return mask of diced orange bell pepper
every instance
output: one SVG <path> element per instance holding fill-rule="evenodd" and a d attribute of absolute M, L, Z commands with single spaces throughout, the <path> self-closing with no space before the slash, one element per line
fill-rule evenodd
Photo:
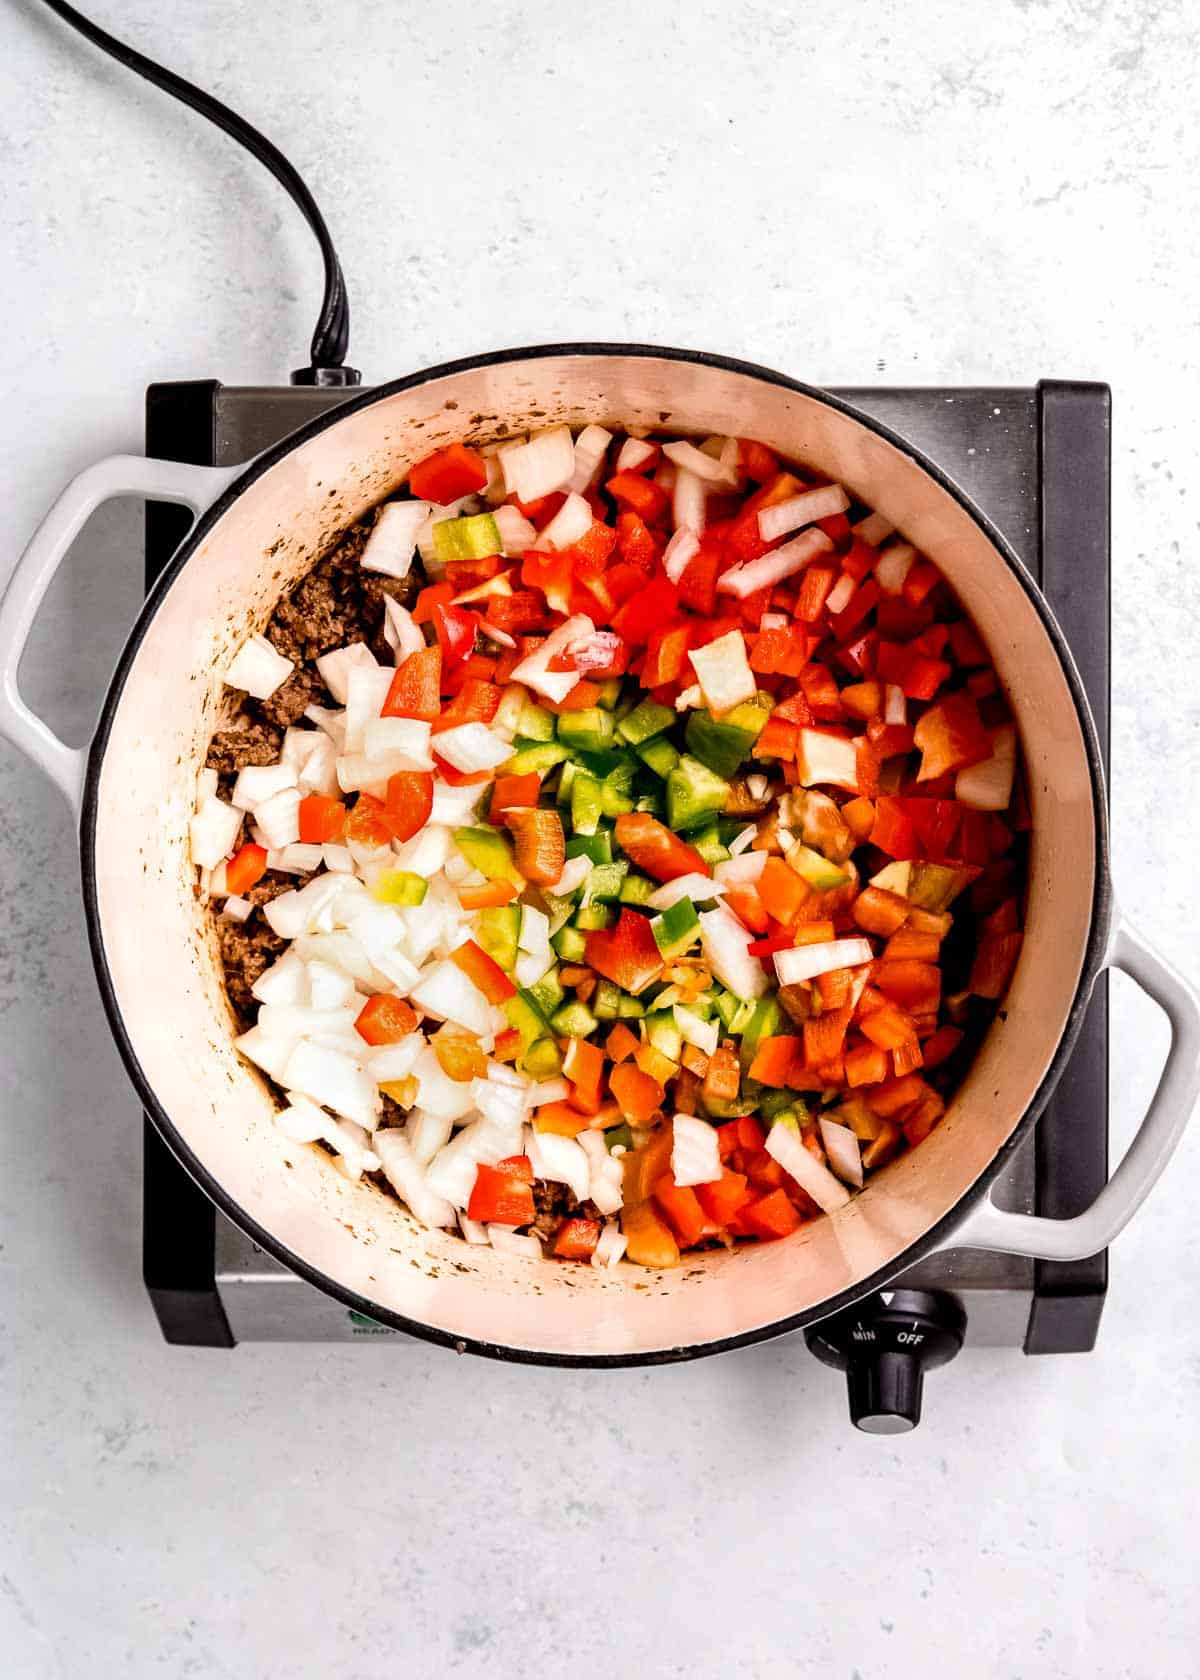
<path fill-rule="evenodd" d="M 912 1018 L 892 1004 L 887 1003 L 865 1014 L 860 1021 L 860 1029 L 864 1035 L 880 1048 L 891 1051 L 903 1046 L 913 1035 Z"/>
<path fill-rule="evenodd" d="M 430 1043 L 440 1067 L 447 1077 L 458 1083 L 465 1083 L 474 1078 L 483 1078 L 487 1071 L 487 1060 L 477 1040 L 460 1029 L 444 1026 L 431 1037 Z"/>
<path fill-rule="evenodd" d="M 665 1174 L 657 1180 L 652 1189 L 654 1201 L 671 1226 L 681 1249 L 692 1247 L 701 1237 L 706 1221 L 703 1210 L 692 1188 L 676 1186 L 670 1174 Z"/>
<path fill-rule="evenodd" d="M 582 1112 L 566 1101 L 557 1101 L 544 1104 L 533 1111 L 533 1124 L 536 1131 L 574 1137 L 581 1131 L 589 1127 L 592 1116 Z"/>
<path fill-rule="evenodd" d="M 393 833 L 384 802 L 367 793 L 360 793 L 348 814 L 345 829 L 345 838 L 370 846 L 387 846 L 393 838 Z"/>
<path fill-rule="evenodd" d="M 511 808 L 504 812 L 504 824 L 513 835 L 516 867 L 526 880 L 539 886 L 550 886 L 559 879 L 565 863 L 565 841 L 561 818 L 556 810 L 546 809 Z"/>
<path fill-rule="evenodd" d="M 457 895 L 461 907 L 465 910 L 471 911 L 503 906 L 517 897 L 518 890 L 514 882 L 508 881 L 493 881 L 481 885 L 461 888 Z"/>
<path fill-rule="evenodd" d="M 889 1070 L 887 1051 L 866 1041 L 846 1050 L 844 1060 L 847 1083 L 852 1087 L 878 1084 L 887 1078 Z"/>
<path fill-rule="evenodd" d="M 348 814 L 345 805 L 338 799 L 313 792 L 302 799 L 299 806 L 299 838 L 302 843 L 308 844 L 337 843 L 345 837 Z"/>
<path fill-rule="evenodd" d="M 800 1215 L 784 1190 L 780 1188 L 772 1191 L 751 1203 L 744 1209 L 743 1216 L 748 1227 L 761 1238 L 767 1240 L 775 1240 L 793 1233 L 803 1222 Z"/>
<path fill-rule="evenodd" d="M 623 1022 L 619 1022 L 612 1028 L 606 1043 L 607 1053 L 614 1063 L 620 1063 L 629 1059 L 635 1052 L 640 1042 L 637 1036 Z"/>
<path fill-rule="evenodd" d="M 644 1144 L 622 1156 L 623 1184 L 623 1195 L 626 1203 L 631 1204 L 646 1200 L 650 1195 L 657 1180 L 670 1171 L 673 1142 L 673 1125 L 665 1124 L 656 1128 Z"/>
<path fill-rule="evenodd" d="M 695 1187 L 695 1194 L 706 1217 L 714 1224 L 725 1226 L 749 1198 L 748 1184 L 745 1175 L 724 1167 L 720 1180 Z"/>
<path fill-rule="evenodd" d="M 977 996 L 999 1000 L 1008 988 L 1020 952 L 1023 936 L 1020 931 L 1007 933 L 987 936 L 981 941 L 974 958 L 967 989 Z"/>
<path fill-rule="evenodd" d="M 664 1088 L 659 1082 L 631 1063 L 622 1063 L 614 1066 L 610 1075 L 610 1088 L 624 1119 L 634 1124 L 644 1125 L 660 1107 L 664 1096 Z"/>
<path fill-rule="evenodd" d="M 227 892 L 231 895 L 242 895 L 255 885 L 266 872 L 268 864 L 267 850 L 259 844 L 247 843 L 225 864 L 225 883 Z"/>
<path fill-rule="evenodd" d="M 490 1004 L 499 1005 L 516 994 L 516 987 L 501 967 L 473 940 L 469 939 L 450 953 L 451 960 L 485 996 Z"/>
<path fill-rule="evenodd" d="M 799 914 L 804 902 L 811 896 L 811 889 L 806 881 L 781 858 L 769 856 L 757 882 L 758 894 L 767 913 L 785 927 L 789 927 Z"/>
<path fill-rule="evenodd" d="M 620 1215 L 621 1228 L 627 1242 L 626 1257 L 632 1262 L 649 1267 L 664 1268 L 678 1265 L 680 1256 L 678 1245 L 668 1225 L 648 1200 L 624 1206 Z"/>
<path fill-rule="evenodd" d="M 943 1063 L 957 1050 L 964 1037 L 962 1029 L 946 1023 L 938 1027 L 922 1046 L 925 1068 L 930 1069 Z"/>
<path fill-rule="evenodd" d="M 537 807 L 541 779 L 535 771 L 524 775 L 498 775 L 494 781 L 489 809 L 489 820 L 493 823 L 499 823 L 507 810 L 521 808 Z"/>
<path fill-rule="evenodd" d="M 876 963 L 872 979 L 873 985 L 894 1003 L 910 1012 L 923 1013 L 937 1008 L 941 987 L 941 971 L 935 962 L 907 959 L 902 961 L 882 960 Z"/>
<path fill-rule="evenodd" d="M 914 1073 L 900 1078 L 893 1078 L 885 1081 L 865 1093 L 866 1100 L 873 1113 L 885 1118 L 900 1114 L 912 1106 L 929 1088 L 924 1080 Z"/>
<path fill-rule="evenodd" d="M 911 905 L 902 897 L 879 888 L 869 886 L 861 892 L 853 904 L 851 913 L 856 924 L 866 932 L 881 936 L 891 936 L 908 920 Z"/>
<path fill-rule="evenodd" d="M 417 1014 L 408 1002 L 392 994 L 381 993 L 372 997 L 364 1004 L 355 1021 L 356 1032 L 369 1044 L 375 1046 L 397 1042 L 416 1029 L 418 1022 Z"/>
<path fill-rule="evenodd" d="M 595 1115 L 601 1107 L 604 1054 L 598 1046 L 580 1038 L 571 1038 L 564 1057 L 563 1071 L 572 1088 L 569 1100 L 572 1106 L 585 1115 Z"/>
<path fill-rule="evenodd" d="M 802 1059 L 803 1047 L 800 1038 L 790 1035 L 777 1035 L 761 1039 L 749 1070 L 750 1078 L 765 1085 L 780 1088 L 787 1086 L 789 1075 L 797 1061 Z"/>
<path fill-rule="evenodd" d="M 702 1094 L 706 1102 L 731 1102 L 737 1099 L 740 1089 L 740 1066 L 737 1052 L 730 1043 L 723 1043 L 711 1054 L 702 1085 Z"/>
<path fill-rule="evenodd" d="M 495 1042 L 494 1059 L 504 1062 L 510 1062 L 516 1060 L 522 1049 L 522 1041 L 520 1032 L 515 1029 L 507 1029 L 496 1036 Z"/>
<path fill-rule="evenodd" d="M 926 781 L 981 761 L 991 754 L 991 739 L 981 720 L 976 700 L 969 694 L 960 691 L 945 696 L 925 712 L 915 726 L 914 743 L 923 755 L 917 781 Z"/>
<path fill-rule="evenodd" d="M 552 1251 L 556 1258 L 573 1261 L 588 1261 L 594 1252 L 600 1235 L 601 1222 L 579 1217 L 571 1217 L 564 1220 L 558 1231 Z"/>
<path fill-rule="evenodd" d="M 433 773 L 428 771 L 401 771 L 388 778 L 385 805 L 385 818 L 395 839 L 402 842 L 414 837 L 428 820 L 432 810 L 433 794 Z"/>
<path fill-rule="evenodd" d="M 933 934 L 919 933 L 903 927 L 889 939 L 882 954 L 885 962 L 912 960 L 936 964 L 939 958 L 941 941 Z"/>
<path fill-rule="evenodd" d="M 804 1060 L 809 1066 L 818 1067 L 830 1062 L 841 1054 L 852 1008 L 847 1004 L 806 1021 L 803 1025 Z"/>

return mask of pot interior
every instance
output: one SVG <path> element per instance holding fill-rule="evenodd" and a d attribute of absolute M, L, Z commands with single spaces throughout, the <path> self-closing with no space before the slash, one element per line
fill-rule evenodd
<path fill-rule="evenodd" d="M 141 620 L 114 691 L 86 842 L 95 876 L 99 947 L 131 1056 L 180 1145 L 247 1227 L 345 1293 L 450 1338 L 554 1355 L 637 1357 L 749 1335 L 796 1315 L 818 1316 L 823 1303 L 899 1267 L 906 1250 L 953 1210 L 1013 1134 L 1050 1066 L 1079 984 L 1091 919 L 1096 866 L 1093 791 L 1077 707 L 1055 649 L 1019 579 L 966 509 L 902 450 L 824 400 L 752 374 L 672 355 L 550 353 L 460 369 L 377 397 L 255 473 Z M 889 519 L 945 572 L 988 644 L 1021 731 L 1033 813 L 1026 939 L 1007 1003 L 936 1132 L 875 1176 L 845 1210 L 804 1227 L 790 1240 L 705 1257 L 660 1274 L 623 1264 L 613 1271 L 519 1261 L 419 1227 L 400 1205 L 368 1185 L 347 1183 L 316 1148 L 287 1141 L 271 1123 L 275 1104 L 259 1077 L 236 1056 L 215 945 L 195 896 L 186 838 L 197 773 L 223 702 L 219 674 L 244 636 L 264 626 L 278 597 L 311 566 L 343 528 L 403 480 L 410 465 L 444 443 L 586 422 L 751 436 L 842 483 Z"/>

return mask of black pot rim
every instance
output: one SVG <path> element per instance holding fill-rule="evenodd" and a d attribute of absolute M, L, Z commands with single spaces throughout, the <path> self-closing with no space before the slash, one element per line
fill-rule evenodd
<path fill-rule="evenodd" d="M 88 937 L 107 1019 L 127 1070 L 148 1114 L 179 1161 L 226 1217 L 287 1268 L 350 1309 L 411 1336 L 456 1350 L 513 1363 L 578 1368 L 644 1366 L 679 1362 L 746 1347 L 798 1330 L 851 1306 L 936 1249 L 990 1189 L 1045 1107 L 1074 1046 L 1106 943 L 1112 907 L 1104 775 L 1098 739 L 1082 682 L 1063 634 L 1044 596 L 1004 535 L 953 479 L 907 439 L 841 398 L 757 364 L 711 352 L 638 344 L 580 342 L 514 348 L 461 358 L 373 387 L 319 416 L 248 463 L 191 530 L 149 592 L 120 657 L 89 749 L 80 816 L 81 876 Z M 1007 1141 L 957 1204 L 892 1263 L 815 1307 L 715 1341 L 626 1354 L 571 1354 L 513 1347 L 455 1335 L 392 1311 L 346 1287 L 310 1265 L 242 1210 L 180 1136 L 137 1059 L 119 1008 L 101 934 L 94 852 L 100 770 L 117 710 L 136 655 L 163 598 L 194 551 L 239 496 L 289 453 L 349 416 L 397 394 L 443 377 L 491 366 L 552 357 L 638 357 L 690 363 L 751 377 L 809 397 L 858 422 L 905 454 L 961 505 L 1014 573 L 1036 611 L 1064 670 L 1081 727 L 1092 785 L 1096 856 L 1091 928 L 1077 987 L 1060 1042 L 1034 1098 Z"/>

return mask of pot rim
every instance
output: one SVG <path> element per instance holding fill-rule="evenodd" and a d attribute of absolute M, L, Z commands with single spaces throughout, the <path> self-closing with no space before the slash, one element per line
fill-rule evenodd
<path fill-rule="evenodd" d="M 126 1070 L 145 1108 L 175 1156 L 221 1212 L 282 1265 L 349 1308 L 408 1335 L 458 1351 L 513 1363 L 574 1368 L 612 1368 L 676 1363 L 753 1345 L 799 1330 L 845 1309 L 948 1242 L 967 1209 L 983 1198 L 1040 1116 L 1073 1050 L 1107 940 L 1112 908 L 1104 766 L 1091 710 L 1069 646 L 1041 590 L 1003 533 L 946 472 L 900 433 L 841 398 L 758 364 L 712 352 L 651 345 L 584 341 L 510 348 L 459 358 L 363 390 L 360 395 L 332 407 L 251 460 L 193 526 L 148 593 L 119 658 L 88 751 L 80 815 L 81 883 L 89 945 L 106 1015 Z M 806 396 L 861 424 L 912 460 L 962 507 L 1015 575 L 1036 612 L 1064 671 L 1081 730 L 1091 783 L 1096 860 L 1091 925 L 1077 986 L 1058 1045 L 1035 1095 L 1014 1130 L 970 1188 L 939 1221 L 892 1262 L 819 1305 L 752 1329 L 711 1341 L 626 1354 L 573 1354 L 513 1347 L 455 1335 L 393 1311 L 348 1288 L 302 1259 L 240 1208 L 179 1135 L 140 1064 L 124 1025 L 102 939 L 94 857 L 100 772 L 111 731 L 135 658 L 165 595 L 204 538 L 245 491 L 294 450 L 351 415 L 402 392 L 445 377 L 490 366 L 553 358 L 609 356 L 690 363 L 757 379 Z"/>

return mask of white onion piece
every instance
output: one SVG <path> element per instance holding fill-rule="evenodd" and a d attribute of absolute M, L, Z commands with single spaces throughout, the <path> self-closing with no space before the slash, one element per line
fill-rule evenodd
<path fill-rule="evenodd" d="M 420 628 L 416 624 L 409 610 L 391 596 L 384 596 L 384 636 L 393 653 L 394 665 L 398 667 L 412 654 L 423 650 L 426 644 Z"/>
<path fill-rule="evenodd" d="M 593 518 L 591 507 L 581 495 L 570 493 L 560 509 L 539 534 L 538 550 L 547 547 L 558 550 L 570 547 L 580 540 L 590 528 Z"/>
<path fill-rule="evenodd" d="M 340 706 L 346 706 L 350 672 L 357 668 L 378 668 L 376 660 L 365 643 L 359 641 L 334 650 L 317 658 L 315 662 L 317 670 L 323 682 Z"/>
<path fill-rule="evenodd" d="M 365 731 L 368 723 L 379 720 L 394 674 L 392 668 L 371 664 L 359 664 L 351 667 L 346 676 L 345 730 L 343 748 L 344 753 L 358 753 L 364 750 Z"/>
<path fill-rule="evenodd" d="M 678 469 L 673 461 L 663 458 L 652 474 L 652 481 L 656 484 L 666 493 L 672 495 L 677 481 Z M 698 481 L 702 485 L 704 481 Z"/>
<path fill-rule="evenodd" d="M 859 1143 L 854 1132 L 847 1126 L 820 1116 L 819 1121 L 820 1135 L 829 1163 L 838 1178 L 856 1188 L 862 1188 L 864 1177 Z"/>
<path fill-rule="evenodd" d="M 387 1128 L 375 1134 L 374 1146 L 388 1181 L 420 1222 L 431 1228 L 450 1227 L 456 1223 L 456 1211 L 449 1201 L 440 1196 L 430 1187 L 426 1174 L 403 1131 L 398 1128 Z"/>
<path fill-rule="evenodd" d="M 672 1175 L 677 1186 L 684 1187 L 720 1181 L 722 1171 L 716 1127 L 691 1115 L 676 1114 L 673 1121 L 671 1165 Z"/>
<path fill-rule="evenodd" d="M 321 873 L 300 889 L 279 895 L 263 906 L 263 914 L 268 924 L 279 937 L 290 941 L 305 933 L 314 931 L 325 912 L 330 909 L 349 884 L 348 877 Z"/>
<path fill-rule="evenodd" d="M 883 550 L 875 564 L 874 575 L 881 591 L 886 595 L 898 595 L 909 572 L 917 560 L 917 553 L 913 545 L 903 542 L 897 542 Z"/>
<path fill-rule="evenodd" d="M 715 900 L 723 896 L 725 888 L 712 877 L 697 873 L 690 873 L 676 878 L 655 889 L 647 901 L 649 908 L 660 911 L 666 910 L 681 899 L 687 898 L 696 903 Z"/>
<path fill-rule="evenodd" d="M 850 505 L 849 499 L 841 485 L 832 484 L 807 491 L 760 510 L 757 516 L 759 533 L 763 541 L 772 542 L 794 530 L 845 511 Z"/>
<path fill-rule="evenodd" d="M 188 822 L 191 860 L 196 867 L 214 869 L 233 851 L 243 820 L 243 813 L 214 795 L 207 796 Z"/>
<path fill-rule="evenodd" d="M 549 944 L 549 921 L 546 914 L 533 905 L 523 905 L 518 944 L 520 950 L 533 952 L 545 949 Z"/>
<path fill-rule="evenodd" d="M 706 704 L 714 714 L 720 714 L 755 696 L 757 683 L 748 663 L 745 641 L 741 630 L 733 630 L 702 647 L 691 651 L 688 656 L 694 670 Z"/>
<path fill-rule="evenodd" d="M 507 632 L 500 629 L 484 618 L 479 621 L 478 630 L 494 645 L 508 649 L 515 649 L 517 645 L 516 639 Z"/>
<path fill-rule="evenodd" d="M 613 435 L 604 428 L 591 423 L 581 431 L 574 444 L 574 471 L 566 487 L 569 491 L 578 492 L 586 490 L 596 477 Z"/>
<path fill-rule="evenodd" d="M 326 869 L 335 873 L 352 874 L 354 870 L 354 859 L 346 846 L 333 843 L 324 843 L 321 848 L 323 861 Z"/>
<path fill-rule="evenodd" d="M 415 554 L 417 533 L 432 511 L 432 503 L 410 500 L 388 502 L 380 509 L 361 556 L 360 564 L 364 570 L 381 573 L 401 579 L 408 575 Z"/>
<path fill-rule="evenodd" d="M 359 945 L 374 967 L 401 991 L 405 992 L 418 981 L 420 970 L 405 952 L 408 926 L 404 913 L 396 908 L 369 900 L 359 906 L 348 922 L 348 932 Z"/>
<path fill-rule="evenodd" d="M 268 852 L 268 868 L 285 873 L 310 874 L 319 868 L 323 861 L 322 845 L 294 842 L 279 850 Z"/>
<path fill-rule="evenodd" d="M 475 1113 L 475 1105 L 470 1082 L 452 1080 L 442 1069 L 434 1051 L 422 1041 L 411 1071 L 418 1084 L 417 1102 L 420 1107 L 435 1116 L 455 1122 L 464 1121 Z"/>
<path fill-rule="evenodd" d="M 740 999 L 758 998 L 767 989 L 768 978 L 762 964 L 748 949 L 752 937 L 733 914 L 723 905 L 700 914 L 701 940 L 705 958 L 714 973 L 724 986 Z"/>
<path fill-rule="evenodd" d="M 483 1119 L 500 1126 L 510 1127 L 523 1121 L 528 1111 L 527 1097 L 525 1088 L 519 1089 L 502 1082 L 486 1078 L 475 1078 L 470 1083 L 470 1093 L 474 1105 Z"/>
<path fill-rule="evenodd" d="M 268 850 L 279 850 L 299 840 L 299 809 L 301 794 L 297 788 L 285 788 L 258 805 L 255 811 L 256 824 L 265 837 Z"/>
<path fill-rule="evenodd" d="M 672 535 L 663 554 L 663 568 L 669 580 L 677 584 L 690 563 L 699 550 L 699 539 L 693 530 L 681 525 Z"/>
<path fill-rule="evenodd" d="M 708 1021 L 703 1019 L 681 1005 L 675 1004 L 673 1011 L 675 1023 L 685 1041 L 710 1056 L 716 1051 L 719 1041 L 719 1023 L 715 1020 Z"/>
<path fill-rule="evenodd" d="M 502 1125 L 486 1120 L 477 1120 L 462 1128 L 436 1155 L 428 1170 L 427 1181 L 431 1189 L 451 1202 L 456 1208 L 467 1209 L 475 1183 L 479 1163 L 495 1166 L 500 1160 L 521 1152 L 522 1126 L 520 1122 Z"/>
<path fill-rule="evenodd" d="M 385 717 L 375 716 L 365 724 L 362 751 L 367 758 L 391 759 L 393 754 L 403 754 L 408 761 L 404 768 L 415 770 L 433 769 L 431 746 L 431 725 L 426 721 L 401 717 Z"/>
<path fill-rule="evenodd" d="M 441 732 L 437 738 L 437 755 L 458 770 L 465 773 L 475 773 L 496 768 L 512 756 L 511 743 L 502 740 L 481 721 L 463 724 Z"/>
<path fill-rule="evenodd" d="M 798 1133 L 777 1121 L 770 1129 L 766 1142 L 767 1151 L 818 1205 L 826 1213 L 833 1212 L 849 1203 L 850 1196 L 844 1185 L 806 1149 Z"/>
<path fill-rule="evenodd" d="M 341 754 L 336 760 L 339 789 L 344 793 L 367 792 L 381 799 L 386 792 L 386 783 L 391 776 L 413 768 L 409 753 L 393 752 L 375 757 L 368 757 L 363 753 Z"/>
<path fill-rule="evenodd" d="M 341 750 L 345 736 L 345 711 L 319 707 L 314 704 L 305 708 L 304 716 L 315 724 L 333 743 L 335 750 Z"/>
<path fill-rule="evenodd" d="M 548 945 L 545 950 L 532 953 L 520 953 L 514 967 L 514 979 L 519 987 L 532 987 L 544 976 L 554 961 L 553 955 Z"/>
<path fill-rule="evenodd" d="M 708 454 L 686 440 L 666 443 L 663 447 L 664 456 L 675 463 L 680 472 L 687 472 L 715 488 L 734 489 L 737 483 L 736 471 L 731 472 L 721 459 Z"/>
<path fill-rule="evenodd" d="M 571 1088 L 570 1083 L 564 1078 L 554 1078 L 535 1083 L 530 1091 L 529 1106 L 533 1110 L 552 1102 L 566 1101 L 569 1097 Z"/>
<path fill-rule="evenodd" d="M 235 1038 L 234 1045 L 240 1054 L 260 1068 L 278 1083 L 283 1083 L 284 1074 L 290 1057 L 297 1046 L 298 1040 L 271 1034 L 256 1024 L 246 1032 Z"/>
<path fill-rule="evenodd" d="M 592 860 L 583 854 L 566 861 L 559 878 L 549 890 L 553 895 L 561 897 L 568 896 L 582 885 L 590 873 L 593 866 Z"/>
<path fill-rule="evenodd" d="M 222 908 L 222 914 L 227 918 L 237 922 L 244 923 L 249 920 L 255 907 L 252 902 L 238 895 L 231 895 L 225 898 Z"/>
<path fill-rule="evenodd" d="M 335 1120 L 298 1092 L 288 1091 L 289 1106 L 275 1115 L 275 1122 L 279 1130 L 297 1142 L 314 1142 L 319 1138 L 328 1143 L 340 1157 L 339 1164 L 347 1177 L 357 1180 L 364 1171 L 378 1171 L 381 1163 L 373 1148 L 370 1134 L 355 1122 Z"/>
<path fill-rule="evenodd" d="M 491 1011 L 485 996 L 452 961 L 445 960 L 422 972 L 419 982 L 410 993 L 411 1000 L 427 1013 L 440 1020 L 450 1021 L 475 1034 L 482 1035 L 491 1029 Z"/>
<path fill-rule="evenodd" d="M 774 585 L 801 571 L 822 554 L 832 550 L 833 544 L 830 538 L 817 527 L 803 531 L 800 535 L 767 554 L 733 567 L 718 579 L 717 591 L 743 599 L 763 588 Z"/>
<path fill-rule="evenodd" d="M 1004 811 L 1010 803 L 1014 783 L 1017 751 L 1017 735 L 1014 725 L 1006 724 L 992 732 L 992 751 L 988 758 L 958 771 L 955 784 L 955 797 L 959 802 L 979 811 Z"/>
<path fill-rule="evenodd" d="M 894 526 L 880 513 L 874 511 L 852 526 L 852 531 L 855 537 L 872 546 L 878 547 L 894 530 Z"/>
<path fill-rule="evenodd" d="M 576 1141 L 588 1159 L 589 1169 L 589 1197 L 603 1215 L 618 1212 L 623 1205 L 623 1174 L 620 1158 L 609 1153 L 602 1131 L 585 1129 L 577 1135 Z"/>
<path fill-rule="evenodd" d="M 757 835 L 757 829 L 755 825 L 749 824 L 741 830 L 729 843 L 729 851 L 734 859 L 750 848 Z"/>
<path fill-rule="evenodd" d="M 536 1178 L 566 1184 L 580 1202 L 588 1198 L 590 1177 L 588 1157 L 575 1139 L 526 1127 L 525 1146 Z"/>
<path fill-rule="evenodd" d="M 426 1041 L 419 1032 L 414 1032 L 397 1041 L 370 1049 L 367 1058 L 367 1070 L 377 1085 L 402 1080 L 411 1075 L 427 1048 Z"/>
<path fill-rule="evenodd" d="M 774 957 L 776 973 L 781 985 L 793 984 L 841 968 L 852 968 L 871 962 L 873 957 L 872 947 L 867 939 L 854 937 L 805 945 L 775 952 Z"/>
<path fill-rule="evenodd" d="M 767 851 L 745 849 L 727 860 L 722 860 L 714 866 L 714 874 L 717 881 L 726 885 L 742 885 L 756 883 L 764 869 L 768 855 Z"/>
<path fill-rule="evenodd" d="M 832 616 L 842 612 L 849 603 L 854 594 L 856 586 L 854 579 L 848 574 L 843 574 L 838 579 L 828 595 L 826 602 L 826 609 Z"/>
<path fill-rule="evenodd" d="M 500 536 L 503 552 L 506 556 L 520 556 L 537 543 L 538 534 L 535 527 L 514 505 L 504 505 L 495 509 L 494 516 Z"/>
<path fill-rule="evenodd" d="M 676 529 L 687 528 L 699 537 L 706 528 L 707 507 L 706 486 L 704 480 L 692 472 L 681 469 L 674 469 L 675 474 L 672 489 L 672 518 Z"/>
<path fill-rule="evenodd" d="M 580 614 L 572 617 L 550 634 L 539 648 L 522 660 L 512 673 L 512 680 L 526 685 L 545 697 L 557 702 L 562 701 L 578 681 L 578 671 L 550 672 L 548 668 L 551 660 L 568 649 L 572 644 L 594 636 L 596 627 L 588 616 Z"/>
<path fill-rule="evenodd" d="M 285 789 L 296 786 L 298 778 L 293 767 L 285 762 L 271 765 L 258 766 L 248 765 L 239 771 L 230 796 L 230 803 L 241 811 L 255 811 L 257 807 L 275 794 Z"/>
<path fill-rule="evenodd" d="M 251 994 L 259 1003 L 282 1005 L 308 1005 L 310 1001 L 310 987 L 307 966 L 290 947 L 270 967 L 265 970 L 251 986 Z"/>
<path fill-rule="evenodd" d="M 243 691 L 260 700 L 270 697 L 287 679 L 295 667 L 294 662 L 281 655 L 264 635 L 254 635 L 247 640 L 237 652 L 224 678 L 226 685 Z"/>
<path fill-rule="evenodd" d="M 461 1209 L 457 1215 L 459 1227 L 462 1235 L 467 1242 L 476 1245 L 488 1246 L 489 1242 L 486 1225 L 470 1219 Z"/>
<path fill-rule="evenodd" d="M 699 685 L 695 684 L 681 691 L 674 703 L 676 711 L 681 712 L 690 709 L 697 709 L 703 705 L 703 694 Z"/>
<path fill-rule="evenodd" d="M 379 1105 L 379 1094 L 371 1077 L 348 1056 L 336 1050 L 301 1040 L 288 1059 L 281 1082 L 290 1090 L 295 1089 L 323 1106 L 370 1129 L 374 1127 Z"/>
<path fill-rule="evenodd" d="M 523 1235 L 506 1226 L 495 1224 L 487 1224 L 486 1229 L 490 1243 L 498 1251 L 519 1258 L 540 1261 L 543 1257 L 542 1245 L 535 1235 Z"/>
<path fill-rule="evenodd" d="M 770 785 L 769 778 L 761 773 L 754 773 L 747 777 L 747 790 L 756 801 L 766 798 Z"/>
<path fill-rule="evenodd" d="M 609 1269 L 615 1266 L 625 1253 L 627 1245 L 627 1239 L 620 1230 L 619 1225 L 614 1222 L 609 1222 L 604 1225 L 591 1258 L 591 1265 L 597 1269 Z"/>
<path fill-rule="evenodd" d="M 527 443 L 502 447 L 499 454 L 507 492 L 516 496 L 520 502 L 527 503 L 565 487 L 575 471 L 575 448 L 569 426 L 559 426 L 533 435 Z"/>
<path fill-rule="evenodd" d="M 315 1009 L 334 1009 L 354 1007 L 356 1013 L 362 1001 L 357 996 L 353 979 L 332 965 L 319 960 L 314 960 L 306 964 L 311 1006 Z"/>
<path fill-rule="evenodd" d="M 422 1168 L 426 1167 L 452 1137 L 454 1123 L 451 1118 L 432 1114 L 421 1108 L 413 1108 L 407 1117 L 404 1133 L 416 1161 Z"/>
<path fill-rule="evenodd" d="M 205 767 L 198 773 L 195 808 L 199 808 L 207 798 L 217 794 L 219 787 L 219 776 L 217 770 Z"/>
<path fill-rule="evenodd" d="M 636 472 L 655 456 L 656 446 L 643 439 L 628 437 L 623 444 L 616 458 L 616 472 Z"/>
<path fill-rule="evenodd" d="M 903 689 L 894 683 L 885 686 L 884 723 L 904 725 L 907 721 L 907 702 Z"/>
<path fill-rule="evenodd" d="M 484 789 L 482 785 L 454 787 L 435 776 L 433 800 L 429 823 L 445 827 L 457 827 L 469 822 L 481 799 Z"/>
<path fill-rule="evenodd" d="M 855 742 L 817 729 L 800 728 L 797 739 L 796 760 L 799 783 L 806 787 L 821 784 L 838 786 L 854 792 L 858 791 L 858 765 Z"/>

